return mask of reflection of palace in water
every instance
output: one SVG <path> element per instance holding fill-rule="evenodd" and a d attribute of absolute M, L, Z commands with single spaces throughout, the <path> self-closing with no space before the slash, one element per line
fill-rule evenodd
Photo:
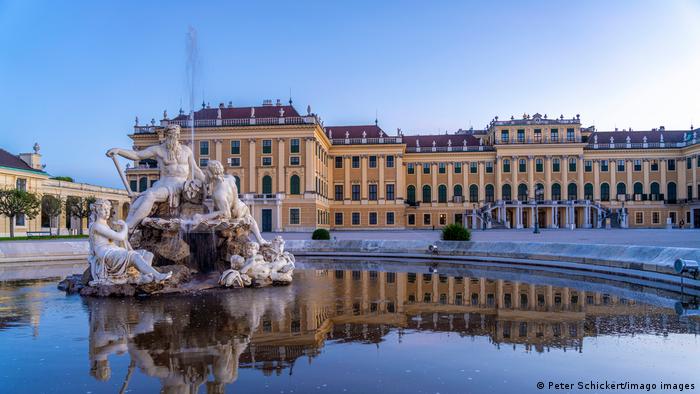
<path fill-rule="evenodd" d="M 239 368 L 256 368 L 267 374 L 292 373 L 295 361 L 305 355 L 310 361 L 320 353 L 324 340 L 380 344 L 393 329 L 399 338 L 416 331 L 453 332 L 461 336 L 487 337 L 495 345 L 523 346 L 526 350 L 540 352 L 553 348 L 582 350 L 584 336 L 637 334 L 700 333 L 697 321 L 680 320 L 670 310 L 639 303 L 610 294 L 513 281 L 403 272 L 336 270 L 303 270 L 296 274 L 294 285 L 252 291 L 218 292 L 187 298 L 127 300 L 86 299 L 90 317 L 90 344 L 91 372 L 97 379 L 108 380 L 111 373 L 107 357 L 112 354 L 129 354 L 131 366 L 161 381 L 163 392 L 197 392 L 203 386 L 209 392 L 222 392 L 225 385 L 237 380 Z"/>

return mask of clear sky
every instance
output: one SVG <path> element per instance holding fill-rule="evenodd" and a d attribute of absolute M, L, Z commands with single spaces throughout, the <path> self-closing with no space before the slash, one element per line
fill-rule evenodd
<path fill-rule="evenodd" d="M 580 114 L 584 125 L 594 124 L 599 129 L 628 128 L 647 129 L 664 125 L 669 129 L 700 127 L 700 1 L 502 1 L 498 2 L 436 1 L 263 1 L 186 2 L 182 1 L 64 1 L 0 0 L 0 116 L 3 120 L 0 147 L 15 153 L 29 151 L 35 141 L 40 143 L 44 160 L 51 175 L 68 175 L 85 182 L 122 187 L 112 164 L 103 154 L 110 146 L 131 147 L 128 136 L 136 114 L 143 122 L 161 118 L 164 108 L 172 115 L 188 103 L 186 75 L 186 33 L 191 25 L 198 33 L 199 67 L 195 98 L 215 104 L 231 101 L 238 106 L 259 105 L 264 98 L 288 100 L 290 88 L 296 109 L 305 111 L 307 104 L 329 124 L 370 124 L 378 113 L 380 126 L 392 134 L 398 127 L 408 134 L 482 127 L 496 115 L 502 118 L 537 112 L 551 116 Z"/>

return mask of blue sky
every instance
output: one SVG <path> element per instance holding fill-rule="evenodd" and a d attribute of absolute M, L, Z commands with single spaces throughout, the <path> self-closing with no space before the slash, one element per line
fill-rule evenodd
<path fill-rule="evenodd" d="M 454 131 L 459 128 L 482 127 L 492 118 L 538 112 L 552 116 L 581 114 L 584 125 L 595 124 L 599 129 L 668 127 L 688 129 L 692 121 L 700 127 L 700 1 L 540 1 L 524 2 L 408 1 L 154 2 L 122 1 L 117 2 L 0 0 L 0 115 L 3 120 L 0 147 L 15 153 L 28 150 L 38 140 L 49 172 L 54 175 L 71 175 L 79 181 L 121 187 L 113 165 L 102 153 L 111 146 L 130 147 L 129 132 L 136 114 L 144 121 L 160 118 L 165 108 L 172 114 L 188 103 L 185 40 L 189 25 L 198 30 L 199 66 L 196 99 L 214 104 L 231 101 L 238 106 L 258 104 L 265 98 L 288 100 L 290 88 L 296 107 L 303 112 L 308 104 L 328 124 L 368 124 L 378 112 L 380 125 L 389 133 L 401 128 L 406 133 Z"/>

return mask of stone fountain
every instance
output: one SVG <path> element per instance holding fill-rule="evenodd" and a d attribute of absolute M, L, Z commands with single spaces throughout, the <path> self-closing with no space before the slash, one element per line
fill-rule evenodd
<path fill-rule="evenodd" d="M 262 238 L 258 226 L 249 209 L 239 198 L 235 178 L 226 174 L 220 162 L 211 159 L 205 169 L 199 168 L 189 147 L 179 144 L 180 126 L 171 124 L 163 130 L 164 142 L 139 151 L 134 151 L 115 148 L 107 152 L 117 166 L 116 155 L 132 160 L 157 159 L 161 178 L 143 193 L 134 196 L 126 221 L 110 221 L 111 205 L 109 201 L 99 199 L 91 206 L 92 214 L 89 229 L 89 267 L 84 274 L 66 278 L 58 287 L 68 292 L 78 292 L 82 295 L 117 296 L 190 292 L 219 287 L 257 287 L 289 284 L 292 280 L 295 260 L 293 255 L 284 250 L 284 240 L 279 236 L 269 242 Z"/>

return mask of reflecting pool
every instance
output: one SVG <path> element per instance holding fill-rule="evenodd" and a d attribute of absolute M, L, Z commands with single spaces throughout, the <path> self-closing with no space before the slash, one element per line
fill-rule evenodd
<path fill-rule="evenodd" d="M 682 295 L 671 291 L 600 279 L 581 278 L 552 271 L 499 269 L 476 265 L 439 267 L 403 262 L 308 260 L 300 263 L 292 286 L 207 292 L 198 295 L 133 299 L 100 299 L 66 296 L 56 289 L 57 280 L 0 282 L 0 392 L 177 393 L 308 393 L 313 392 L 388 393 L 541 392 L 537 383 L 581 383 L 692 384 L 699 390 L 697 367 L 700 356 L 700 319 L 678 316 L 672 306 Z"/>

